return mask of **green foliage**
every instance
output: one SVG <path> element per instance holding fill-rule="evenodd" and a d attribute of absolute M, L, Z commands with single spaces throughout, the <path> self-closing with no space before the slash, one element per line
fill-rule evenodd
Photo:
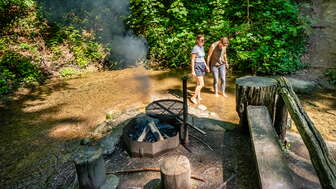
<path fill-rule="evenodd" d="M 73 26 L 64 26 L 59 28 L 53 34 L 48 41 L 47 39 L 47 45 L 56 53 L 54 59 L 57 60 L 63 56 L 59 48 L 60 45 L 67 43 L 70 47 L 70 49 L 74 56 L 73 61 L 74 64 L 79 66 L 84 69 L 89 63 L 101 61 L 106 55 L 106 50 L 103 45 L 95 41 L 94 37 L 90 35 L 89 36 L 85 36 L 77 29 Z"/>
<path fill-rule="evenodd" d="M 298 8 L 292 1 L 284 0 L 277 0 L 266 3 L 259 1 L 251 1 L 249 5 L 243 0 L 234 1 L 228 0 L 226 6 L 226 11 L 224 15 L 227 19 L 231 21 L 230 26 L 232 37 L 230 50 L 232 63 L 240 69 L 246 68 L 258 73 L 265 74 L 286 74 L 294 71 L 301 67 L 300 58 L 305 49 L 304 45 L 306 38 L 304 31 L 304 20 L 300 17 Z M 247 5 L 249 7 L 249 17 L 247 14 Z"/>
<path fill-rule="evenodd" d="M 62 71 L 61 75 L 67 76 L 73 74 L 73 70 L 66 69 L 64 70 L 59 70 L 64 65 L 70 64 L 76 67 L 85 68 L 88 64 L 100 62 L 106 57 L 106 48 L 95 39 L 95 35 L 80 28 L 74 27 L 74 24 L 65 25 L 61 23 L 49 23 L 41 12 L 42 9 L 36 0 L 5 0 L 0 2 L 0 91 L 0 95 L 6 94 L 23 84 L 29 84 L 43 81 L 49 71 Z"/>
<path fill-rule="evenodd" d="M 171 1 L 141 0 L 131 0 L 131 14 L 127 23 L 137 34 L 146 38 L 150 47 L 149 58 L 154 62 L 162 62 L 163 66 L 174 67 L 184 67 L 190 64 L 190 51 L 195 42 L 195 36 L 198 34 L 205 34 L 206 43 L 205 48 L 209 47 L 211 43 L 217 41 L 223 36 L 227 36 L 231 39 L 228 54 L 231 65 L 237 70 L 248 70 L 264 74 L 285 74 L 300 68 L 300 56 L 304 50 L 304 43 L 306 39 L 303 26 L 305 21 L 300 17 L 298 8 L 292 1 L 284 0 L 275 0 L 267 3 L 260 1 L 251 1 L 248 6 L 246 0 L 212 0 L 208 1 L 202 0 L 197 1 L 177 0 Z M 247 7 L 250 8 L 247 14 Z"/>
<path fill-rule="evenodd" d="M 329 79 L 329 82 L 334 85 L 336 85 L 336 69 L 328 69 L 325 73 L 325 77 L 326 75 Z"/>
<path fill-rule="evenodd" d="M 70 67 L 65 67 L 60 70 L 60 75 L 63 77 L 67 77 L 78 74 L 80 72 L 74 68 Z"/>
<path fill-rule="evenodd" d="M 0 29 L 0 35 L 3 31 L 3 27 L 4 27 L 16 20 L 18 18 L 26 16 L 29 12 L 30 8 L 34 6 L 34 1 L 32 0 L 1 0 L 0 3 L 0 24 L 1 22 Z"/>
<path fill-rule="evenodd" d="M 28 7 L 33 5 L 34 3 L 34 1 L 32 0 L 4 0 L 0 1 L 0 11 L 2 11 L 9 6 L 14 5 L 24 7 Z"/>
<path fill-rule="evenodd" d="M 42 81 L 43 77 L 43 75 L 39 68 L 35 65 L 31 63 L 32 61 L 31 57 L 27 57 L 12 51 L 8 50 L 6 51 L 5 51 L 4 55 L 0 57 L 0 95 L 6 94 L 7 93 L 14 89 L 21 83 L 28 83 L 26 84 Z"/>

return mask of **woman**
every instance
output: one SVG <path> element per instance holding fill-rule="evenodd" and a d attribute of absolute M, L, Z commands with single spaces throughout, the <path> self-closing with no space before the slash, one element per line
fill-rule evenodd
<path fill-rule="evenodd" d="M 229 41 L 227 37 L 223 37 L 218 41 L 213 43 L 210 47 L 209 52 L 208 50 L 207 64 L 210 67 L 213 74 L 214 82 L 214 90 L 215 96 L 218 96 L 218 81 L 220 75 L 221 82 L 221 86 L 222 94 L 224 97 L 228 97 L 227 96 L 225 92 L 225 83 L 226 71 L 229 67 L 227 56 L 227 48 L 229 44 Z"/>
<path fill-rule="evenodd" d="M 197 35 L 196 41 L 196 45 L 193 48 L 191 54 L 191 69 L 193 77 L 195 77 L 197 85 L 196 86 L 194 95 L 190 99 L 192 103 L 196 104 L 202 99 L 201 96 L 200 92 L 203 86 L 204 86 L 204 82 L 203 75 L 204 77 L 206 71 L 209 72 L 209 68 L 206 64 L 204 57 L 205 57 L 204 46 L 203 48 L 204 42 L 204 36 L 202 35 Z"/>

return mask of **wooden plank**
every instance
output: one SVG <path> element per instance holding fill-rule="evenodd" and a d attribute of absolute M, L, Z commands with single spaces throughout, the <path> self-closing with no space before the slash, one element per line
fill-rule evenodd
<path fill-rule="evenodd" d="M 290 171 L 284 158 L 279 144 L 277 135 L 273 127 L 270 115 L 268 110 L 266 106 L 247 106 L 247 117 L 252 140 L 256 158 L 259 175 L 260 183 L 261 188 L 266 189 L 288 189 L 295 188 L 292 179 L 289 175 Z"/>

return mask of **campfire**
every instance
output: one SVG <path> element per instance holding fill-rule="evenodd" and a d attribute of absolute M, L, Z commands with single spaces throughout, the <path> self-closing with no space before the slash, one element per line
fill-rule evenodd
<path fill-rule="evenodd" d="M 188 149 L 186 145 L 189 141 L 188 136 L 188 126 L 193 128 L 204 135 L 206 133 L 190 124 L 187 121 L 188 108 L 187 103 L 187 78 L 183 77 L 183 101 L 171 99 L 166 99 L 155 101 L 150 104 L 146 107 L 146 115 L 132 120 L 124 129 L 123 134 L 123 138 L 128 148 L 130 155 L 134 157 L 153 157 L 169 150 L 177 147 L 180 143 Z"/>
<path fill-rule="evenodd" d="M 153 157 L 158 155 L 171 149 L 175 148 L 180 144 L 179 135 L 178 135 L 181 124 L 176 118 L 177 116 L 181 116 L 183 109 L 183 102 L 176 100 L 171 100 L 163 100 L 155 101 L 148 105 L 146 109 L 146 115 L 140 116 L 130 121 L 128 125 L 124 127 L 123 134 L 123 139 L 127 146 L 129 152 L 131 156 L 136 157 Z"/>
<path fill-rule="evenodd" d="M 170 137 L 176 136 L 177 132 L 176 127 L 166 122 L 160 122 L 160 120 L 156 119 L 152 119 L 148 117 L 148 118 L 137 124 L 133 125 L 133 129 L 128 133 L 128 137 L 139 142 L 148 142 L 152 143 L 169 138 Z"/>

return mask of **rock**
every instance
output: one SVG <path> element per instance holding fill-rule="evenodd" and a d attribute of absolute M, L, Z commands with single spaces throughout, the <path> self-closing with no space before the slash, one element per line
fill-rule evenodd
<path fill-rule="evenodd" d="M 198 109 L 202 110 L 203 111 L 207 110 L 207 107 L 201 104 L 199 106 L 198 104 Z"/>
<path fill-rule="evenodd" d="M 209 115 L 207 111 L 203 111 L 196 107 L 191 107 L 193 108 L 189 108 L 188 112 L 190 113 L 188 114 L 192 114 L 197 116 L 198 117 L 209 117 Z"/>
<path fill-rule="evenodd" d="M 315 82 L 303 80 L 295 78 L 290 77 L 286 77 L 292 86 L 295 92 L 304 94 L 308 94 L 312 92 L 317 88 L 317 84 Z"/>
<path fill-rule="evenodd" d="M 94 131 L 93 131 L 92 135 L 95 137 L 97 137 L 103 134 L 104 134 L 105 131 L 107 127 L 105 126 L 107 126 L 107 122 L 103 122 L 99 124 L 98 124 Z"/>
<path fill-rule="evenodd" d="M 213 112 L 209 112 L 209 114 L 208 112 L 209 118 L 217 119 L 221 119 L 220 118 L 217 113 Z"/>
<path fill-rule="evenodd" d="M 108 135 L 104 137 L 99 140 L 98 141 L 98 145 L 102 148 L 103 152 L 104 155 L 108 155 L 112 154 L 115 149 L 115 147 L 119 142 L 120 138 L 122 135 L 123 125 L 120 125 L 113 128 L 112 129 Z"/>

